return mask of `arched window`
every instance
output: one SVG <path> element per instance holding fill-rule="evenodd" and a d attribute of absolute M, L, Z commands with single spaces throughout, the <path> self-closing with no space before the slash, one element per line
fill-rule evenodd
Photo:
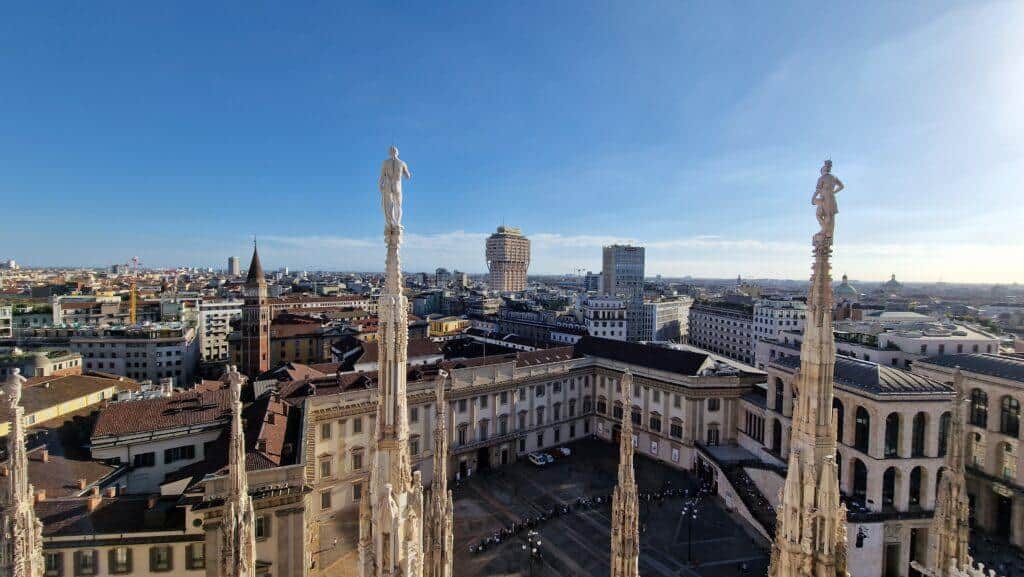
<path fill-rule="evenodd" d="M 844 407 L 842 402 L 838 398 L 834 397 L 833 400 L 833 407 L 837 421 L 834 424 L 837 430 L 837 440 L 840 444 L 843 442 L 844 420 Z"/>
<path fill-rule="evenodd" d="M 1013 447 L 1010 443 L 1004 442 L 999 446 L 1000 472 L 1003 478 L 1008 479 L 1012 479 L 1016 478 L 1017 461 Z"/>
<path fill-rule="evenodd" d="M 613 416 L 615 420 L 621 420 L 623 416 L 623 407 L 621 401 L 615 401 L 613 408 Z"/>
<path fill-rule="evenodd" d="M 607 399 L 603 396 L 599 396 L 597 403 L 597 412 L 601 414 L 607 414 Z M 586 397 L 584 401 L 586 405 L 588 397 Z"/>
<path fill-rule="evenodd" d="M 866 502 L 867 488 L 867 479 L 868 473 L 865 464 L 859 459 L 854 459 L 853 468 L 853 487 L 852 494 L 854 500 L 863 506 Z"/>
<path fill-rule="evenodd" d="M 1019 436 L 1020 424 L 1020 403 L 1016 398 L 1009 396 L 1004 396 L 1001 402 L 1000 425 L 1000 431 L 1004 434 L 1016 438 Z"/>
<path fill-rule="evenodd" d="M 895 507 L 895 492 L 898 473 L 896 467 L 889 467 L 885 472 L 883 476 L 882 493 L 882 502 L 883 508 L 890 508 Z"/>
<path fill-rule="evenodd" d="M 866 454 L 869 452 L 870 426 L 870 417 L 868 411 L 863 407 L 858 407 L 855 413 L 855 448 Z"/>
<path fill-rule="evenodd" d="M 936 497 L 938 496 L 943 476 L 946 470 L 946 467 L 940 466 L 936 473 L 936 478 L 935 491 Z"/>
<path fill-rule="evenodd" d="M 911 457 L 923 457 L 925 452 L 926 413 L 920 412 L 915 415 L 913 421 L 912 438 Z"/>
<path fill-rule="evenodd" d="M 982 428 L 987 427 L 987 415 L 988 403 L 987 394 L 980 389 L 973 389 L 971 393 L 970 418 L 971 424 Z"/>
<path fill-rule="evenodd" d="M 570 399 L 569 402 L 569 413 L 568 415 L 571 419 L 571 417 L 575 417 L 576 411 L 576 399 Z"/>
<path fill-rule="evenodd" d="M 940 418 L 939 431 L 938 456 L 943 457 L 946 455 L 948 448 L 950 425 L 951 427 L 951 412 L 944 412 Z"/>
<path fill-rule="evenodd" d="M 781 378 L 776 377 L 775 382 L 775 401 L 774 408 L 776 411 L 781 413 L 783 410 L 784 388 L 784 384 Z"/>
<path fill-rule="evenodd" d="M 708 425 L 707 430 L 707 445 L 711 446 L 715 446 L 719 444 L 719 426 L 716 422 Z"/>
<path fill-rule="evenodd" d="M 593 403 L 591 397 L 588 395 L 583 397 L 583 413 L 588 414 L 591 412 Z M 606 411 L 606 405 L 603 409 L 598 412 L 605 413 Z"/>
<path fill-rule="evenodd" d="M 886 419 L 885 434 L 884 457 L 888 458 L 897 456 L 900 431 L 900 419 L 899 414 L 894 412 L 888 415 Z"/>
<path fill-rule="evenodd" d="M 913 468 L 910 474 L 909 493 L 909 504 L 912 506 L 921 506 L 921 496 L 922 486 L 924 482 L 924 471 L 923 467 L 920 466 Z"/>

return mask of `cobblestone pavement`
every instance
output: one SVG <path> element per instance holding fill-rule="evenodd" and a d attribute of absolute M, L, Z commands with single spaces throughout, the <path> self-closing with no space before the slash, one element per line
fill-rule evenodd
<path fill-rule="evenodd" d="M 573 455 L 540 469 L 524 461 L 473 477 L 455 490 L 455 573 L 461 577 L 490 576 L 530 576 L 530 565 L 523 534 L 508 539 L 479 553 L 470 553 L 470 545 L 517 520 L 560 504 L 572 504 L 581 496 L 610 495 L 616 482 L 617 448 L 600 441 L 587 440 L 571 444 Z M 692 545 L 689 526 L 680 514 L 683 497 L 672 497 L 641 504 L 640 516 L 643 527 L 641 538 L 640 573 L 643 577 L 766 575 L 769 544 L 744 527 L 742 521 L 725 511 L 717 497 L 705 498 L 692 525 Z M 543 558 L 533 566 L 533 577 L 605 576 L 609 574 L 610 530 L 610 507 L 606 505 L 571 513 L 542 522 L 536 529 L 540 535 Z M 668 487 L 697 487 L 695 478 L 637 454 L 637 478 L 641 491 L 655 491 Z"/>

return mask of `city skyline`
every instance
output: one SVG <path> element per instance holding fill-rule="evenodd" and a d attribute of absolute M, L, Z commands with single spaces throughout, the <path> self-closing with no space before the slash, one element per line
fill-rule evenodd
<path fill-rule="evenodd" d="M 1011 282 L 1024 280 L 1012 266 L 1024 245 L 1016 230 L 1021 212 L 1012 201 L 1022 162 L 1021 61 L 1011 56 L 1024 11 L 1018 3 L 947 3 L 938 6 L 873 4 L 852 15 L 815 6 L 745 7 L 741 19 L 730 6 L 552 7 L 481 7 L 429 14 L 416 8 L 327 7 L 299 15 L 276 9 L 235 11 L 211 7 L 199 23 L 185 7 L 137 7 L 116 12 L 20 6 L 4 26 L 9 57 L 0 66 L 13 88 L 1 97 L 8 115 L 0 139 L 0 191 L 11 219 L 0 235 L 4 255 L 29 265 L 104 265 L 139 255 L 148 266 L 222 266 L 227 255 L 241 255 L 255 232 L 269 268 L 377 270 L 384 252 L 372 217 L 379 203 L 372 168 L 391 142 L 399 145 L 415 176 L 409 184 L 406 262 L 411 271 L 444 267 L 484 273 L 484 238 L 500 223 L 521 227 L 533 242 L 532 275 L 600 268 L 600 246 L 623 241 L 646 246 L 650 275 L 806 279 L 807 179 L 829 155 L 848 188 L 838 196 L 843 217 L 835 237 L 846 249 L 834 259 L 834 275 L 882 281 L 892 274 L 911 282 Z M 65 211 L 47 226 L 39 226 L 40 198 Z M 381 40 L 388 28 L 406 39 L 398 46 Z"/>

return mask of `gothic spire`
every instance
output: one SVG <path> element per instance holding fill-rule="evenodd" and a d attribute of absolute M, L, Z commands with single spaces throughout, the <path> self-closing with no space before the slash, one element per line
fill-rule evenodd
<path fill-rule="evenodd" d="M 246 281 L 247 285 L 253 284 L 266 283 L 265 276 L 258 253 L 258 248 L 254 239 L 253 244 L 253 252 L 250 264 L 248 269 Z"/>
<path fill-rule="evenodd" d="M 361 577 L 423 577 L 423 497 L 419 471 L 412 474 L 408 443 L 409 434 L 406 390 L 408 331 L 408 303 L 403 293 L 399 252 L 403 229 L 401 223 L 401 180 L 409 175 L 408 167 L 398 157 L 398 149 L 392 146 L 389 157 L 383 164 L 379 184 L 386 223 L 384 233 L 387 248 L 385 286 L 379 300 L 378 364 L 376 425 L 369 484 L 369 501 L 361 511 L 360 544 L 359 549 Z"/>
<path fill-rule="evenodd" d="M 453 501 L 452 494 L 447 488 L 448 436 L 447 427 L 448 412 L 445 397 L 445 386 L 448 379 L 447 371 L 441 371 L 436 385 L 433 439 L 434 443 L 433 456 L 433 476 L 428 514 L 429 524 L 426 528 L 428 535 L 425 553 L 425 577 L 453 577 Z"/>
<path fill-rule="evenodd" d="M 20 369 L 13 369 L 6 382 L 7 403 L 11 422 L 8 444 L 9 450 L 9 482 L 3 516 L 0 520 L 4 544 L 0 548 L 0 568 L 4 569 L 3 573 L 12 577 L 42 577 L 44 570 L 42 547 L 42 525 L 35 513 L 33 506 L 33 489 L 28 477 L 28 464 L 25 443 L 24 410 L 20 403 L 23 384 L 27 379 L 20 375 Z"/>
<path fill-rule="evenodd" d="M 221 559 L 221 574 L 225 577 L 255 577 L 255 539 L 253 503 L 248 489 L 246 469 L 246 455 L 241 414 L 242 406 L 240 396 L 243 377 L 234 366 L 228 366 L 227 378 L 232 395 L 232 419 L 229 449 L 229 465 L 227 494 L 225 498 L 221 529 L 222 546 Z"/>
<path fill-rule="evenodd" d="M 929 569 L 936 575 L 951 575 L 951 570 L 972 563 L 968 550 L 969 527 L 968 522 L 968 496 L 966 492 L 963 411 L 965 396 L 962 373 L 958 367 L 954 372 L 954 398 L 946 442 L 946 466 L 941 475 L 935 509 L 931 527 L 928 559 Z"/>
<path fill-rule="evenodd" d="M 834 387 L 835 344 L 831 321 L 832 299 L 830 268 L 835 215 L 837 211 L 835 195 L 844 185 L 831 174 L 831 161 L 825 161 L 812 201 L 817 207 L 817 217 L 821 230 L 813 237 L 814 259 L 807 306 L 808 314 L 801 350 L 801 364 L 795 383 L 798 396 L 792 418 L 792 436 L 787 477 L 782 489 L 769 572 L 770 577 L 817 576 L 846 577 L 846 509 L 840 502 L 835 459 L 836 441 L 832 411 Z"/>
<path fill-rule="evenodd" d="M 613 492 L 611 527 L 611 577 L 638 577 L 639 538 L 638 527 L 638 499 L 634 471 L 634 453 L 631 405 L 632 399 L 632 384 L 633 378 L 630 372 L 626 371 L 621 380 L 623 412 L 620 437 L 620 459 L 618 471 L 618 483 Z"/>

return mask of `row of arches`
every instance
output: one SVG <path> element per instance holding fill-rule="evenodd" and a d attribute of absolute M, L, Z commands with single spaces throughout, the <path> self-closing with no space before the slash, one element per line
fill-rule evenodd
<path fill-rule="evenodd" d="M 1020 401 L 1011 395 L 1004 395 L 999 402 L 999 432 L 1018 439 L 1020 432 Z M 970 394 L 969 422 L 978 427 L 988 429 L 989 403 L 989 397 L 987 392 L 979 388 L 974 388 Z"/>
<path fill-rule="evenodd" d="M 927 433 L 930 415 L 924 411 L 920 411 L 913 415 L 910 422 L 911 432 L 909 440 L 909 447 L 901 447 L 903 428 L 907 426 L 905 414 L 894 411 L 886 416 L 884 429 L 882 453 L 882 458 L 911 457 L 909 458 L 927 457 Z M 837 438 L 838 442 L 848 444 L 864 454 L 872 454 L 871 414 L 864 406 L 857 406 L 854 414 L 853 439 L 845 440 L 845 408 L 840 398 L 833 398 L 833 408 L 836 416 Z M 942 457 L 946 455 L 948 444 L 948 433 L 951 421 L 951 413 L 947 411 L 941 415 L 938 430 L 938 444 L 936 457 Z"/>

